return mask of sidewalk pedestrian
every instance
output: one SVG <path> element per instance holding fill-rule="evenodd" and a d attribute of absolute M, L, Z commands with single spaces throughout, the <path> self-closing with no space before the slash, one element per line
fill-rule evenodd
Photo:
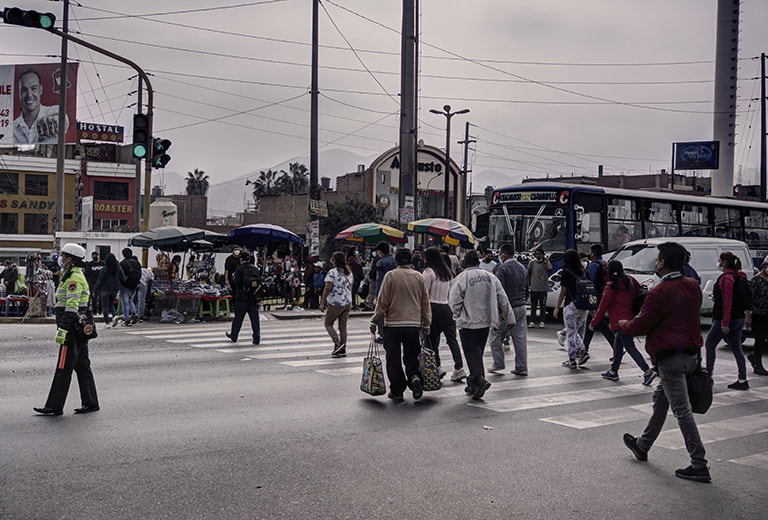
<path fill-rule="evenodd" d="M 358 310 L 357 300 L 359 289 L 364 277 L 364 270 L 363 272 L 364 263 L 357 248 L 353 246 L 348 250 L 346 262 L 353 276 L 352 293 L 352 310 Z"/>
<path fill-rule="evenodd" d="M 510 328 L 514 323 L 514 314 L 500 281 L 497 277 L 479 267 L 480 261 L 477 251 L 471 250 L 464 255 L 464 270 L 454 279 L 449 292 L 449 303 L 458 328 L 465 357 L 469 371 L 465 392 L 477 400 L 482 398 L 491 385 L 484 376 L 483 354 L 491 326 L 498 329 L 503 319 Z"/>
<path fill-rule="evenodd" d="M 154 274 L 149 268 L 141 268 L 141 276 L 138 288 L 137 303 L 137 313 L 139 322 L 143 322 L 145 315 L 146 303 L 148 290 L 150 289 L 154 280 Z"/>
<path fill-rule="evenodd" d="M 546 308 L 547 293 L 549 289 L 549 272 L 553 269 L 550 260 L 545 255 L 544 249 L 540 247 L 534 251 L 535 258 L 528 263 L 527 272 L 527 279 L 530 289 L 531 316 L 530 317 L 529 327 L 534 327 L 537 321 L 540 328 L 545 328 Z"/>
<path fill-rule="evenodd" d="M 141 276 L 141 266 L 130 248 L 124 248 L 122 251 L 123 259 L 119 264 L 125 275 L 125 280 L 122 284 L 119 293 L 119 297 L 124 317 L 123 326 L 130 326 L 134 324 L 139 320 L 136 314 L 136 307 L 134 301 L 136 292 Z"/>
<path fill-rule="evenodd" d="M 50 416 L 59 416 L 63 414 L 63 409 L 69 390 L 73 371 L 77 374 L 82 406 L 74 410 L 76 414 L 94 412 L 100 409 L 95 383 L 90 364 L 88 345 L 88 340 L 81 337 L 76 330 L 82 315 L 89 314 L 89 287 L 82 270 L 85 265 L 83 261 L 86 253 L 83 247 L 69 242 L 63 246 L 59 259 L 62 274 L 62 278 L 56 293 L 55 311 L 57 330 L 55 341 L 60 345 L 57 366 L 45 406 L 33 410 L 39 414 Z"/>
<path fill-rule="evenodd" d="M 556 319 L 560 308 L 564 301 L 563 317 L 566 333 L 566 343 L 569 357 L 561 366 L 575 369 L 590 358 L 585 348 L 583 338 L 588 311 L 576 308 L 574 301 L 577 294 L 577 280 L 585 275 L 578 253 L 573 249 L 567 249 L 564 254 L 564 267 L 561 273 L 561 290 L 552 316 Z"/>
<path fill-rule="evenodd" d="M 425 268 L 423 274 L 429 298 L 432 315 L 430 330 L 430 342 L 435 353 L 439 373 L 442 377 L 446 372 L 442 369 L 438 346 L 441 334 L 444 335 L 453 359 L 454 370 L 451 376 L 451 381 L 460 381 L 466 376 L 460 348 L 457 339 L 456 324 L 448 302 L 449 291 L 453 275 L 449 267 L 445 262 L 439 249 L 431 246 L 424 251 Z"/>
<path fill-rule="evenodd" d="M 676 477 L 710 483 L 711 478 L 707 464 L 706 455 L 692 411 L 687 389 L 686 376 L 693 373 L 700 364 L 700 351 L 703 343 L 701 335 L 700 314 L 702 295 L 698 281 L 683 276 L 681 272 L 686 258 L 686 249 L 678 243 L 668 242 L 659 245 L 655 271 L 661 280 L 647 295 L 640 313 L 631 320 L 620 320 L 617 325 L 619 331 L 630 336 L 646 335 L 646 349 L 660 377 L 660 382 L 653 395 L 653 413 L 644 431 L 638 438 L 626 432 L 623 438 L 624 443 L 640 461 L 646 461 L 651 447 L 661 432 L 670 406 L 677 421 L 691 461 L 690 466 L 675 471 Z"/>
<path fill-rule="evenodd" d="M 500 318 L 499 326 L 492 329 L 490 333 L 490 342 L 493 364 L 488 372 L 495 373 L 502 372 L 505 368 L 505 356 L 502 342 L 506 336 L 510 336 L 515 354 L 515 366 L 511 373 L 520 376 L 528 376 L 527 357 L 526 303 L 528 294 L 527 269 L 514 258 L 514 248 L 512 244 L 506 243 L 499 248 L 499 255 L 502 263 L 495 268 L 494 274 L 500 281 L 512 310 L 512 318 L 508 324 L 509 316 L 504 316 Z"/>
<path fill-rule="evenodd" d="M 100 294 L 95 288 L 100 273 L 105 266 L 105 262 L 100 259 L 98 252 L 94 251 L 92 254 L 92 260 L 85 264 L 84 274 L 89 285 L 91 302 L 90 302 L 92 313 L 95 316 L 102 312 Z"/>
<path fill-rule="evenodd" d="M 331 357 L 346 357 L 347 324 L 353 300 L 352 287 L 354 278 L 346 262 L 346 257 L 342 251 L 333 253 L 331 261 L 333 266 L 325 277 L 325 285 L 320 304 L 319 309 L 325 313 L 325 328 L 333 342 L 334 346 L 331 353 Z M 334 328 L 334 323 L 338 320 L 338 334 Z"/>
<path fill-rule="evenodd" d="M 607 311 L 610 321 L 610 328 L 615 334 L 615 339 L 613 345 L 613 361 L 610 369 L 600 375 L 605 379 L 613 381 L 619 381 L 618 371 L 622 361 L 624 352 L 626 350 L 644 374 L 642 385 L 649 386 L 656 376 L 655 370 L 649 367 L 641 353 L 637 350 L 632 337 L 618 331 L 618 320 L 631 320 L 634 315 L 632 311 L 633 302 L 638 290 L 636 281 L 626 274 L 620 261 L 610 261 L 606 267 L 607 281 L 600 304 L 589 326 L 591 330 L 604 321 L 604 317 Z"/>
<path fill-rule="evenodd" d="M 405 389 L 410 387 L 415 401 L 423 396 L 423 387 L 419 372 L 420 331 L 429 335 L 431 320 L 431 311 L 426 287 L 423 276 L 411 268 L 412 255 L 408 249 L 398 249 L 395 256 L 396 268 L 386 273 L 382 282 L 373 316 L 371 317 L 370 330 L 372 334 L 376 332 L 379 323 L 383 321 L 383 339 L 386 356 L 386 368 L 390 386 L 388 397 L 396 401 L 402 401 Z"/>
<path fill-rule="evenodd" d="M 746 304 L 741 300 L 737 284 L 746 282 L 746 275 L 741 269 L 741 261 L 739 257 L 727 251 L 720 254 L 718 261 L 718 267 L 724 273 L 718 277 L 714 287 L 713 294 L 714 304 L 712 314 L 712 325 L 705 341 L 706 353 L 706 368 L 710 375 L 714 374 L 714 369 L 717 345 L 725 338 L 736 361 L 738 374 L 738 380 L 727 387 L 737 390 L 749 390 L 746 372 L 746 363 L 742 348 L 741 334 L 745 324 L 745 316 Z"/>

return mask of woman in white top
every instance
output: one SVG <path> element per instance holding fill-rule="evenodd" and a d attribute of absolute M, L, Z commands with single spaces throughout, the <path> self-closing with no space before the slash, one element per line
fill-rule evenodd
<path fill-rule="evenodd" d="M 451 381 L 459 381 L 466 376 L 460 349 L 457 339 L 455 322 L 448 303 L 448 295 L 453 273 L 444 259 L 440 250 L 435 247 L 430 247 L 424 252 L 425 266 L 423 273 L 429 297 L 432 314 L 432 322 L 430 328 L 430 341 L 436 356 L 436 360 L 439 368 L 441 364 L 438 349 L 440 334 L 444 334 L 454 361 L 454 371 L 451 377 Z M 441 378 L 447 373 L 440 367 L 439 372 Z"/>
<path fill-rule="evenodd" d="M 347 325 L 352 302 L 352 290 L 353 276 L 347 264 L 345 254 L 341 251 L 333 253 L 331 261 L 333 268 L 329 270 L 325 278 L 325 285 L 319 309 L 326 312 L 325 319 L 325 327 L 334 344 L 332 357 L 346 357 Z M 338 334 L 332 325 L 338 318 Z"/>

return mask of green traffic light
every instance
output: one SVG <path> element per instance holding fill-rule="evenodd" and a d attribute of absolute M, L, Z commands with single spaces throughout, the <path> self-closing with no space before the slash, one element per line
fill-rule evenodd
<path fill-rule="evenodd" d="M 144 144 L 140 143 L 138 143 L 133 145 L 132 152 L 134 157 L 140 159 L 145 158 L 147 155 L 147 148 Z"/>
<path fill-rule="evenodd" d="M 45 29 L 49 29 L 53 27 L 55 19 L 56 18 L 48 13 L 44 14 L 41 14 L 39 23 L 41 28 Z"/>

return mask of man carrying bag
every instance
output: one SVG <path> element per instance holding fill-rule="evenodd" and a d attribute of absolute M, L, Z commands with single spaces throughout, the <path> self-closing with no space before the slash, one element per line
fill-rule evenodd
<path fill-rule="evenodd" d="M 638 438 L 628 434 L 624 434 L 624 442 L 638 460 L 646 461 L 650 448 L 661 432 L 669 409 L 671 408 L 681 430 L 691 462 L 690 466 L 675 471 L 676 477 L 703 482 L 711 481 L 704 448 L 693 414 L 691 403 L 689 399 L 687 378 L 700 367 L 700 350 L 703 344 L 700 329 L 701 290 L 695 280 L 684 277 L 681 272 L 688 252 L 679 243 L 669 242 L 658 245 L 659 252 L 656 262 L 656 273 L 661 279 L 660 283 L 648 292 L 640 312 L 633 320 L 619 320 L 618 331 L 631 336 L 646 335 L 646 349 L 660 377 L 660 383 L 653 395 L 653 413 L 643 433 Z"/>

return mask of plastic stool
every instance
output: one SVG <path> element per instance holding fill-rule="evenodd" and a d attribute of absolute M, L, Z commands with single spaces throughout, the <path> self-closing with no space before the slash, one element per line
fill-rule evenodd
<path fill-rule="evenodd" d="M 230 308 L 229 301 L 231 298 L 231 296 L 226 296 L 217 299 L 215 303 L 215 313 L 216 317 L 221 316 L 221 313 L 224 312 L 224 315 L 228 317 L 230 313 Z"/>

